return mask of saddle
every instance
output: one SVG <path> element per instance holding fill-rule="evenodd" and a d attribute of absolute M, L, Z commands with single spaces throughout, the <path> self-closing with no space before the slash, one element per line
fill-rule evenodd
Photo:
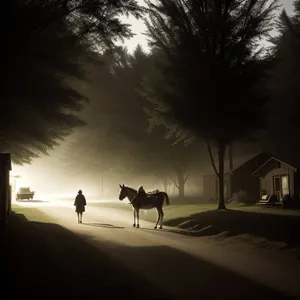
<path fill-rule="evenodd" d="M 145 193 L 147 192 L 143 193 L 138 193 L 136 197 L 132 200 L 134 201 L 137 197 L 144 199 L 155 197 L 157 197 L 159 192 L 159 190 L 154 190 L 156 191 L 152 191 Z M 130 204 L 132 204 L 131 202 Z"/>
<path fill-rule="evenodd" d="M 148 196 L 149 195 L 150 196 L 157 195 L 160 191 L 157 189 L 153 191 L 149 191 L 146 195 Z"/>

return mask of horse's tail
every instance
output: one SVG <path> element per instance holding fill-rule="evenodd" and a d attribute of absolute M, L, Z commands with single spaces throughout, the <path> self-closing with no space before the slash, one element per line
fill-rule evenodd
<path fill-rule="evenodd" d="M 161 192 L 164 196 L 166 200 L 166 204 L 169 205 L 169 198 L 167 193 L 165 192 Z"/>

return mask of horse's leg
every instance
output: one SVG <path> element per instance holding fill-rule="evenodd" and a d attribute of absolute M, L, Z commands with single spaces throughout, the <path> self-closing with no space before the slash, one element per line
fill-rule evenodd
<path fill-rule="evenodd" d="M 138 229 L 140 225 L 139 224 L 139 209 L 136 210 L 137 216 L 137 227 Z"/>
<path fill-rule="evenodd" d="M 158 213 L 157 218 L 157 219 L 156 223 L 154 227 L 154 229 L 157 229 L 157 226 L 159 222 L 160 218 L 160 213 L 158 209 L 156 207 L 157 211 L 157 215 Z"/>
<path fill-rule="evenodd" d="M 133 227 L 137 226 L 136 225 L 135 223 L 136 217 L 136 211 L 134 207 L 134 220 Z"/>
<path fill-rule="evenodd" d="M 158 228 L 162 229 L 163 227 L 163 223 L 162 225 L 163 221 L 164 213 L 162 209 L 163 208 L 158 209 L 160 210 L 160 217 L 161 215 L 160 222 L 160 227 Z"/>

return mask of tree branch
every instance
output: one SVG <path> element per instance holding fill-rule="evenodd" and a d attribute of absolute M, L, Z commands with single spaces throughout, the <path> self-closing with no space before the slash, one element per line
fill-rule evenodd
<path fill-rule="evenodd" d="M 217 170 L 214 159 L 212 153 L 211 147 L 208 140 L 206 140 L 206 143 L 209 155 L 212 165 L 213 168 L 217 176 L 218 178 L 219 176 L 219 172 Z"/>
<path fill-rule="evenodd" d="M 174 184 L 177 188 L 179 191 L 179 186 L 176 182 L 176 181 L 172 179 L 172 180 Z"/>
<path fill-rule="evenodd" d="M 184 183 L 186 183 L 189 177 L 189 175 L 187 173 L 184 179 Z"/>

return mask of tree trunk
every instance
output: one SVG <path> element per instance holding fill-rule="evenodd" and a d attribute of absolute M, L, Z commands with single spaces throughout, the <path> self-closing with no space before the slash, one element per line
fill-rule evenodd
<path fill-rule="evenodd" d="M 224 195 L 224 157 L 226 146 L 224 142 L 219 142 L 218 145 L 219 166 L 219 200 L 218 209 L 226 209 Z"/>
<path fill-rule="evenodd" d="M 213 157 L 212 150 L 210 145 L 209 140 L 206 140 L 206 143 L 210 159 L 211 163 L 217 177 L 219 177 L 219 174 L 217 170 L 215 162 Z"/>
<path fill-rule="evenodd" d="M 187 181 L 188 177 L 188 176 L 185 171 L 178 169 L 176 169 L 177 177 L 177 183 L 175 179 L 174 181 L 173 179 L 174 185 L 178 190 L 179 194 L 177 195 L 180 197 L 184 197 L 185 195 L 185 185 Z"/>
<path fill-rule="evenodd" d="M 168 179 L 166 178 L 164 178 L 162 182 L 163 188 L 164 188 L 164 192 L 166 192 L 167 194 L 168 190 Z"/>
<path fill-rule="evenodd" d="M 179 173 L 178 176 L 178 183 L 179 197 L 184 197 L 185 195 L 185 178 L 184 173 Z"/>

